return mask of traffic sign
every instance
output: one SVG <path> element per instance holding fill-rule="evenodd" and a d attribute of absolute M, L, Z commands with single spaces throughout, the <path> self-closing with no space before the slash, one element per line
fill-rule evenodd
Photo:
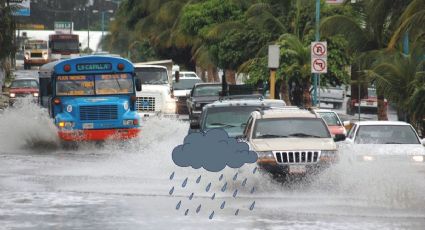
<path fill-rule="evenodd" d="M 311 45 L 311 72 L 314 73 L 327 73 L 327 42 L 312 42 Z"/>

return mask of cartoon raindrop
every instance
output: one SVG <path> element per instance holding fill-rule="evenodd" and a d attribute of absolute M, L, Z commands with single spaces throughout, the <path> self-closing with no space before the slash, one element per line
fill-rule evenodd
<path fill-rule="evenodd" d="M 255 187 L 252 188 L 250 193 L 253 194 L 255 190 Z"/>
<path fill-rule="evenodd" d="M 201 175 L 197 178 L 196 183 L 199 183 L 201 179 Z"/>
<path fill-rule="evenodd" d="M 186 179 L 183 181 L 182 186 L 183 188 L 186 187 L 188 179 L 186 176 Z"/>
<path fill-rule="evenodd" d="M 210 214 L 209 219 L 212 219 L 214 216 L 214 211 Z"/>
<path fill-rule="evenodd" d="M 206 190 L 206 192 L 209 192 L 211 186 L 211 182 L 207 185 Z"/>
<path fill-rule="evenodd" d="M 237 209 L 235 213 L 235 215 L 236 217 L 239 213 L 239 209 Z"/>
<path fill-rule="evenodd" d="M 225 205 L 225 203 L 227 202 L 223 201 L 220 207 L 222 209 L 224 209 Z"/>
<path fill-rule="evenodd" d="M 242 186 L 245 187 L 247 180 L 247 178 L 245 178 L 242 183 Z"/>
<path fill-rule="evenodd" d="M 190 197 L 189 195 L 189 200 L 192 200 L 194 196 L 194 193 L 191 193 Z"/>
<path fill-rule="evenodd" d="M 169 179 L 172 180 L 174 178 L 175 172 L 174 172 L 170 175 Z"/>
<path fill-rule="evenodd" d="M 196 212 L 197 213 L 199 213 L 201 208 L 201 204 L 197 207 Z"/>
<path fill-rule="evenodd" d="M 213 201 L 215 198 L 216 194 L 214 193 L 211 198 Z"/>
<path fill-rule="evenodd" d="M 238 177 L 238 173 L 236 173 L 233 178 L 233 181 L 236 181 L 237 177 Z"/>
<path fill-rule="evenodd" d="M 255 200 L 251 205 L 249 209 L 250 209 L 251 212 L 253 210 L 255 205 Z"/>
<path fill-rule="evenodd" d="M 220 178 L 219 176 L 219 180 L 220 182 L 223 178 L 223 174 L 221 174 Z"/>
<path fill-rule="evenodd" d="M 222 192 L 225 192 L 227 188 L 227 182 L 226 182 L 221 189 Z"/>
<path fill-rule="evenodd" d="M 174 191 L 174 187 L 172 187 L 169 192 L 169 195 L 172 195 Z"/>
<path fill-rule="evenodd" d="M 253 174 L 255 174 L 257 170 L 257 167 L 255 167 L 253 171 Z"/>
<path fill-rule="evenodd" d="M 238 191 L 237 189 L 236 189 L 233 194 L 233 197 L 236 198 Z"/>
<path fill-rule="evenodd" d="M 185 216 L 187 216 L 189 211 L 189 210 L 188 208 L 185 212 Z"/>
<path fill-rule="evenodd" d="M 180 200 L 176 206 L 176 210 L 179 210 L 181 205 L 181 201 Z"/>

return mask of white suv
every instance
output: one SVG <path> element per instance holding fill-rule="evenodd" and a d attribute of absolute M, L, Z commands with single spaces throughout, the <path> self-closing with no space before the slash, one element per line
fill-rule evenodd
<path fill-rule="evenodd" d="M 298 175 L 313 174 L 337 161 L 337 147 L 334 141 L 341 141 L 345 139 L 345 135 L 336 135 L 334 140 L 321 116 L 312 110 L 307 110 L 294 107 L 287 107 L 285 108 L 275 108 L 267 110 L 256 111 L 251 114 L 244 132 L 244 138 L 249 143 L 251 150 L 256 151 L 258 155 L 258 159 L 257 163 L 261 169 L 269 172 L 275 176 L 288 175 L 294 174 Z"/>

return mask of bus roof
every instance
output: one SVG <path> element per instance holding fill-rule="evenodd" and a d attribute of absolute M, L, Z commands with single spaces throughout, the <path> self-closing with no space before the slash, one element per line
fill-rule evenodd
<path fill-rule="evenodd" d="M 39 71 L 40 77 L 50 77 L 52 72 L 53 72 L 59 75 L 89 74 L 98 73 L 107 73 L 134 72 L 134 68 L 132 63 L 126 59 L 118 57 L 102 56 L 85 56 L 69 59 L 56 61 L 54 62 L 48 63 L 40 67 Z M 65 65 L 70 65 L 71 70 L 67 72 L 63 69 Z M 118 70 L 118 64 L 123 64 L 124 66 L 123 70 Z"/>

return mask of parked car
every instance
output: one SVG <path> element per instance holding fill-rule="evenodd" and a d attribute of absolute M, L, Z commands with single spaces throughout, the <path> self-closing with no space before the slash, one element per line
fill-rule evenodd
<path fill-rule="evenodd" d="M 173 95 L 177 102 L 177 113 L 180 114 L 188 114 L 188 110 L 186 102 L 189 95 L 194 85 L 198 83 L 202 83 L 202 80 L 197 76 L 195 72 L 180 72 L 179 75 L 179 82 L 175 82 L 175 76 L 173 73 Z"/>
<path fill-rule="evenodd" d="M 39 94 L 39 84 L 37 79 L 33 78 L 15 78 L 11 83 L 9 91 L 9 105 L 13 105 L 18 99 L 22 99 L 29 100 L 36 103 L 38 102 Z"/>
<path fill-rule="evenodd" d="M 246 100 L 242 99 L 221 100 L 207 105 L 203 108 L 199 124 L 191 125 L 191 130 L 198 130 L 201 132 L 205 132 L 208 130 L 216 128 L 222 128 L 228 133 L 229 137 L 238 137 L 242 136 L 247 121 L 251 113 L 256 110 L 261 108 L 284 107 L 286 103 L 282 100 L 266 99 L 250 99 Z"/>
<path fill-rule="evenodd" d="M 369 87 L 367 91 L 367 96 L 364 97 L 360 99 L 360 104 L 358 98 L 351 98 L 347 101 L 347 105 L 346 110 L 347 114 L 353 115 L 358 112 L 359 107 L 360 105 L 360 112 L 363 113 L 370 113 L 375 114 L 377 113 L 378 105 L 376 92 L 376 88 L 370 87 Z M 387 100 L 385 99 L 384 98 L 385 108 L 387 108 L 388 104 Z"/>
<path fill-rule="evenodd" d="M 337 148 L 335 141 L 340 141 L 345 139 L 345 135 L 337 135 L 333 139 L 323 119 L 317 113 L 312 110 L 307 110 L 294 107 L 286 107 L 288 108 L 272 109 L 253 112 L 248 121 L 243 135 L 252 150 L 257 152 L 258 156 L 258 164 L 261 169 L 272 174 L 276 177 L 282 177 L 286 178 L 292 175 L 301 175 L 314 174 L 329 166 L 338 160 Z"/>
<path fill-rule="evenodd" d="M 347 133 L 345 126 L 348 126 L 350 121 L 344 122 L 343 123 L 337 113 L 331 110 L 319 109 L 317 110 L 315 110 L 324 120 L 326 123 L 332 135 L 341 134 L 346 135 Z"/>
<path fill-rule="evenodd" d="M 347 137 L 346 142 L 348 144 L 348 148 L 355 151 L 348 151 L 352 153 L 351 160 L 360 161 L 393 161 L 401 163 L 405 163 L 418 164 L 425 167 L 425 150 L 418 135 L 412 126 L 406 122 L 392 121 L 361 121 L 354 124 Z"/>
<path fill-rule="evenodd" d="M 187 105 L 189 116 L 190 124 L 195 124 L 199 122 L 199 118 L 201 114 L 203 107 L 208 104 L 218 100 L 220 97 L 220 92 L 222 91 L 222 87 L 221 83 L 198 83 L 194 85 L 190 94 L 188 94 Z"/>
<path fill-rule="evenodd" d="M 330 104 L 332 104 L 334 109 L 341 109 L 344 102 L 345 96 L 345 91 L 343 87 L 341 86 L 337 86 L 339 87 L 329 87 L 321 88 L 320 91 L 318 98 L 319 99 L 321 103 Z"/>

